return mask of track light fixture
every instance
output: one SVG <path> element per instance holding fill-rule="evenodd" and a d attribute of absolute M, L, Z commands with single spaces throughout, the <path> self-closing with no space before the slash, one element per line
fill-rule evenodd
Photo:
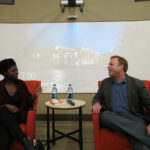
<path fill-rule="evenodd" d="M 84 0 L 61 0 L 61 9 L 62 13 L 63 13 L 66 6 L 71 7 L 81 6 L 80 7 L 80 12 L 83 12 Z"/>

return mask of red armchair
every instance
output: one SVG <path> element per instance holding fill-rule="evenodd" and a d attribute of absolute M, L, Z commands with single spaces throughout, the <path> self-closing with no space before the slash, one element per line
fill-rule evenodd
<path fill-rule="evenodd" d="M 113 132 L 108 130 L 104 128 L 101 129 L 100 126 L 99 118 L 99 114 L 92 113 L 93 121 L 94 134 L 95 146 L 95 150 L 131 150 L 131 146 L 127 138 L 124 136 L 118 133 Z M 145 85 L 148 90 L 149 92 L 150 90 L 150 81 L 144 80 Z M 101 84 L 101 81 L 99 81 L 98 84 L 99 88 Z"/>
<path fill-rule="evenodd" d="M 36 113 L 37 109 L 38 97 L 36 97 L 35 102 L 34 108 L 33 110 L 29 110 L 28 113 L 27 120 L 26 124 L 22 123 L 21 125 L 20 123 L 20 126 L 23 132 L 26 133 L 26 134 L 31 140 L 32 141 L 35 135 L 36 119 Z M 30 93 L 33 95 L 34 92 L 37 87 L 41 85 L 41 81 L 25 81 L 25 82 Z M 24 150 L 24 148 L 21 144 L 16 141 L 12 144 L 11 149 L 12 150 Z"/>

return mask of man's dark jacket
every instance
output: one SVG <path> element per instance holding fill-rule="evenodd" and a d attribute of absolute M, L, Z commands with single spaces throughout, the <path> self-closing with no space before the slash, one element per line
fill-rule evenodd
<path fill-rule="evenodd" d="M 143 81 L 140 80 L 127 75 L 127 97 L 129 106 L 132 113 L 150 122 L 150 96 L 149 92 L 146 88 Z M 102 107 L 101 111 L 108 110 L 113 111 L 112 104 L 112 89 L 113 79 L 114 78 L 110 77 L 103 80 L 101 85 L 96 95 L 94 96 L 92 104 L 94 105 L 94 104 L 98 103 L 102 105 Z"/>
<path fill-rule="evenodd" d="M 21 101 L 20 112 L 22 117 L 22 121 L 25 122 L 26 120 L 27 114 L 27 110 L 28 112 L 29 108 L 33 107 L 33 105 L 34 99 L 32 99 L 32 95 L 30 94 L 24 81 L 17 79 L 15 82 L 15 83 L 17 90 L 17 91 L 21 97 L 22 103 Z M 0 81 L 0 107 L 2 107 L 5 103 L 4 95 L 5 91 L 5 80 L 1 80 L 3 81 Z"/>

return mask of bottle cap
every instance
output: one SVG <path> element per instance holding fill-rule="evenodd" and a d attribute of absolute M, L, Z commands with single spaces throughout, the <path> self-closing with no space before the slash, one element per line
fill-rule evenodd
<path fill-rule="evenodd" d="M 53 86 L 56 86 L 56 84 L 53 84 Z"/>
<path fill-rule="evenodd" d="M 68 85 L 71 86 L 71 84 Z"/>

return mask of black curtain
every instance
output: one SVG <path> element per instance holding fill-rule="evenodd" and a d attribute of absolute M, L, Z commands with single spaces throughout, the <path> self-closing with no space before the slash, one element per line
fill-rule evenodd
<path fill-rule="evenodd" d="M 15 4 L 15 0 L 0 0 L 0 4 L 4 4 L 13 5 Z"/>

